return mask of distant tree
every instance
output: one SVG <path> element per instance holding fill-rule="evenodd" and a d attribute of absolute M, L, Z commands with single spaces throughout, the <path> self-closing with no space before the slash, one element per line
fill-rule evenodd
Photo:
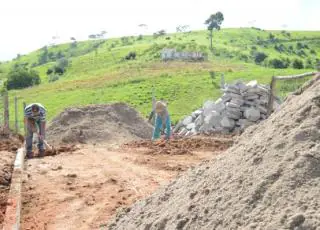
<path fill-rule="evenodd" d="M 292 64 L 292 67 L 296 69 L 303 69 L 304 67 L 303 62 L 301 60 L 297 59 L 295 59 Z"/>
<path fill-rule="evenodd" d="M 177 33 L 182 32 L 187 32 L 189 30 L 190 26 L 188 25 L 178 25 L 176 28 L 176 32 L 179 32 Z"/>
<path fill-rule="evenodd" d="M 224 19 L 224 17 L 222 13 L 221 12 L 217 12 L 217 13 L 211 15 L 205 22 L 205 23 L 207 26 L 207 28 L 210 32 L 210 48 L 212 51 L 212 45 L 213 31 L 214 29 L 218 31 L 219 31 L 221 27 L 220 27 Z"/>
<path fill-rule="evenodd" d="M 6 86 L 8 90 L 13 89 L 19 89 L 29 87 L 31 86 L 40 84 L 41 81 L 40 80 L 39 74 L 34 70 L 28 70 L 27 68 L 20 66 L 17 67 L 12 69 L 11 70 L 8 75 L 7 85 Z"/>
<path fill-rule="evenodd" d="M 268 56 L 263 52 L 256 52 L 254 55 L 254 60 L 256 64 L 261 64 Z"/>
<path fill-rule="evenodd" d="M 155 38 L 156 38 L 166 35 L 166 31 L 162 29 L 163 30 L 160 30 L 154 33 L 153 36 Z"/>
<path fill-rule="evenodd" d="M 87 37 L 90 39 L 96 39 L 96 34 L 92 34 Z"/>
<path fill-rule="evenodd" d="M 282 60 L 275 58 L 273 60 L 272 58 L 269 62 L 269 65 L 273 68 L 279 69 L 283 69 L 288 67 L 288 62 L 286 60 Z"/>
<path fill-rule="evenodd" d="M 76 41 L 76 38 L 74 37 L 70 37 L 71 42 L 72 41 Z"/>
<path fill-rule="evenodd" d="M 21 56 L 18 52 L 16 59 L 18 60 L 22 57 Z"/>
<path fill-rule="evenodd" d="M 40 65 L 44 64 L 48 62 L 48 50 L 47 46 L 43 46 L 45 47 L 41 48 L 42 52 L 39 57 L 38 60 L 38 64 Z"/>
<path fill-rule="evenodd" d="M 303 44 L 299 42 L 296 44 L 296 48 L 299 49 L 303 49 L 304 48 L 304 44 Z"/>
<path fill-rule="evenodd" d="M 310 54 L 316 55 L 317 54 L 315 50 L 313 48 L 311 51 L 310 49 Z"/>

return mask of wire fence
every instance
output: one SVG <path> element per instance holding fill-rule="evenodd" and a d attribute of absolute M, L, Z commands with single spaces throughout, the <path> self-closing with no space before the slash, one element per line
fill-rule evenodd
<path fill-rule="evenodd" d="M 318 72 L 307 72 L 309 73 L 298 74 L 300 75 L 282 76 L 276 76 L 272 77 L 272 80 L 270 84 L 271 92 L 269 99 L 268 108 L 268 114 L 272 113 L 274 98 L 278 98 L 283 101 L 288 94 L 288 93 L 293 92 L 294 92 L 299 89 L 302 85 L 313 77 Z"/>

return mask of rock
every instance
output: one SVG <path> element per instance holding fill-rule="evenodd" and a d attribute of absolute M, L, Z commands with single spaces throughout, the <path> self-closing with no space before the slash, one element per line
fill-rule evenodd
<path fill-rule="evenodd" d="M 227 101 L 231 101 L 232 97 L 228 94 L 222 94 L 224 95 L 220 98 L 223 102 L 224 103 L 229 102 Z"/>
<path fill-rule="evenodd" d="M 235 126 L 235 122 L 234 120 L 227 117 L 223 117 L 220 123 L 222 127 L 226 128 L 231 129 Z"/>
<path fill-rule="evenodd" d="M 256 94 L 248 96 L 246 96 L 243 98 L 246 100 L 252 100 L 257 99 L 260 97 Z"/>
<path fill-rule="evenodd" d="M 192 117 L 196 117 L 193 119 L 195 119 L 201 114 L 202 114 L 203 111 L 199 109 L 197 110 L 192 113 Z"/>
<path fill-rule="evenodd" d="M 236 103 L 231 102 L 227 102 L 226 105 L 226 107 L 236 108 L 240 108 L 240 105 Z"/>
<path fill-rule="evenodd" d="M 255 106 L 259 109 L 260 113 L 265 114 L 267 114 L 267 108 L 265 108 L 265 107 L 261 105 L 260 105 Z"/>
<path fill-rule="evenodd" d="M 194 123 L 195 123 L 196 127 L 200 127 L 203 123 L 204 121 L 204 117 L 201 113 L 201 115 L 199 115 L 196 119 Z"/>
<path fill-rule="evenodd" d="M 227 117 L 235 120 L 239 119 L 241 116 L 241 112 L 240 114 L 236 114 L 231 112 L 227 112 L 226 115 Z"/>
<path fill-rule="evenodd" d="M 251 121 L 255 121 L 259 120 L 260 116 L 260 111 L 257 109 L 252 107 L 250 108 L 245 110 L 244 114 L 247 119 Z"/>
<path fill-rule="evenodd" d="M 233 98 L 231 101 L 231 103 L 236 104 L 240 106 L 244 104 L 244 100 L 243 99 L 239 99 Z"/>
<path fill-rule="evenodd" d="M 242 114 L 240 110 L 240 108 L 232 108 L 228 107 L 227 110 L 226 114 L 230 113 L 236 115 L 234 116 L 239 116 L 240 119 L 241 114 Z"/>
<path fill-rule="evenodd" d="M 195 129 L 195 125 L 196 127 L 195 123 L 191 123 L 186 126 L 187 130 L 190 130 Z"/>
<path fill-rule="evenodd" d="M 193 119 L 192 116 L 189 116 L 185 118 L 182 123 L 183 123 L 184 126 L 186 126 L 191 123 L 192 123 Z"/>
<path fill-rule="evenodd" d="M 182 124 L 184 123 L 180 121 L 179 123 L 178 121 L 178 123 L 173 130 L 173 134 L 174 133 L 178 132 L 179 129 L 185 125 Z"/>
<path fill-rule="evenodd" d="M 237 125 L 240 125 L 241 130 L 242 130 L 254 124 L 255 124 L 255 123 L 246 119 L 239 119 L 239 121 L 237 121 Z"/>
<path fill-rule="evenodd" d="M 189 131 L 185 128 L 184 128 L 178 133 L 179 136 L 183 136 Z"/>
<path fill-rule="evenodd" d="M 217 113 L 221 113 L 226 107 L 224 103 L 222 102 L 218 102 L 220 103 L 215 103 L 213 107 L 213 110 L 219 112 Z"/>
<path fill-rule="evenodd" d="M 206 130 L 207 130 L 213 127 L 218 127 L 220 126 L 220 122 L 222 118 L 222 117 L 218 112 L 214 111 L 212 111 L 212 113 L 206 117 L 205 116 L 204 122 L 204 126 Z"/>
<path fill-rule="evenodd" d="M 206 116 L 210 114 L 214 109 L 215 102 L 213 101 L 206 101 L 204 104 L 203 108 L 203 112 L 204 116 Z"/>
<path fill-rule="evenodd" d="M 250 81 L 250 82 L 246 84 L 246 86 L 251 87 L 257 87 L 258 84 L 256 80 L 252 80 L 254 81 Z"/>

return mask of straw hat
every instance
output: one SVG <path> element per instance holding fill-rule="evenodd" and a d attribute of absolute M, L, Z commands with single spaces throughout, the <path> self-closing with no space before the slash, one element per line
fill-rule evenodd
<path fill-rule="evenodd" d="M 157 101 L 155 107 L 155 109 L 156 113 L 160 113 L 164 111 L 166 108 L 166 104 L 160 101 Z"/>

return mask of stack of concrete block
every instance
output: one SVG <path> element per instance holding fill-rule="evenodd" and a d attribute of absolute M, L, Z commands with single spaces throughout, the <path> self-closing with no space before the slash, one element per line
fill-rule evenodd
<path fill-rule="evenodd" d="M 174 132 L 180 135 L 187 136 L 199 133 L 221 133 L 225 134 L 234 133 L 239 133 L 247 127 L 267 118 L 267 106 L 270 93 L 270 89 L 266 86 L 258 84 L 257 81 L 252 81 L 246 84 L 240 81 L 236 82 L 237 83 L 227 85 L 222 89 L 223 93 L 222 97 L 215 101 L 206 101 L 203 106 L 203 107 L 195 111 L 189 116 L 185 117 L 174 129 Z M 279 103 L 275 99 L 274 107 L 278 107 Z"/>

